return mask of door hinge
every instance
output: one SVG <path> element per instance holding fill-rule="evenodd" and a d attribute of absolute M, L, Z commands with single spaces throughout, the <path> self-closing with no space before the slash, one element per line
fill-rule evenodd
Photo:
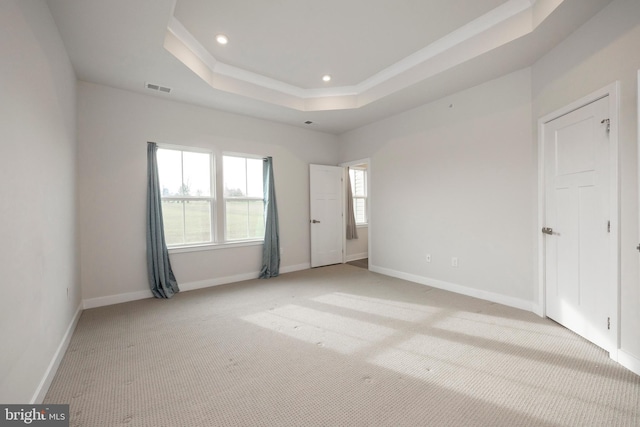
<path fill-rule="evenodd" d="M 611 320 L 609 316 L 607 319 L 607 329 L 610 330 L 611 328 Z"/>
<path fill-rule="evenodd" d="M 608 221 L 607 228 L 607 232 L 610 233 L 611 231 L 611 221 Z"/>
<path fill-rule="evenodd" d="M 606 130 L 608 131 L 606 132 L 610 132 L 610 120 L 608 117 L 607 119 L 603 119 L 601 122 L 601 124 L 606 124 L 607 126 Z"/>

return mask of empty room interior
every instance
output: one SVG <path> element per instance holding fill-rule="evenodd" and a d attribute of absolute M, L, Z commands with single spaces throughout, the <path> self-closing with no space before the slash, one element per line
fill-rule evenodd
<path fill-rule="evenodd" d="M 392 426 L 441 425 L 640 425 L 640 262 L 639 158 L 640 2 L 636 0 L 372 0 L 335 1 L 283 0 L 0 0 L 0 268 L 2 272 L 0 308 L 0 404 L 69 404 L 70 425 L 99 426 L 317 425 Z M 162 231 L 159 245 L 175 285 L 152 285 L 150 229 Z M 150 215 L 151 183 L 158 181 L 159 226 Z"/>

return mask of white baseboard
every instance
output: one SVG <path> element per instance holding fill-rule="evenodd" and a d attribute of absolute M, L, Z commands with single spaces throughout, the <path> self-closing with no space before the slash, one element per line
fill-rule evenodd
<path fill-rule="evenodd" d="M 346 257 L 346 262 L 350 262 L 362 259 L 368 258 L 368 253 L 364 252 L 362 253 L 360 253 L 348 255 Z"/>
<path fill-rule="evenodd" d="M 92 298 L 83 300 L 83 308 L 88 309 L 112 305 L 126 302 L 149 298 L 154 297 L 150 289 L 145 291 L 139 291 L 102 297 Z"/>
<path fill-rule="evenodd" d="M 280 269 L 280 273 L 284 273 L 282 274 L 305 270 L 311 269 L 311 266 L 310 262 L 306 263 L 295 265 L 284 267 Z"/>
<path fill-rule="evenodd" d="M 640 359 L 621 349 L 618 349 L 617 356 L 617 362 L 621 365 L 638 375 L 640 375 Z"/>
<path fill-rule="evenodd" d="M 200 281 L 183 283 L 179 285 L 181 291 L 189 291 L 227 284 L 235 283 L 259 278 L 260 273 L 258 270 L 257 272 L 245 273 L 237 275 Z M 284 274 L 296 271 L 310 269 L 310 263 L 302 264 L 280 268 L 280 273 Z"/>
<path fill-rule="evenodd" d="M 481 299 L 524 310 L 532 312 L 540 316 L 543 316 L 542 306 L 536 302 L 528 301 L 467 287 L 460 285 L 420 276 L 372 265 L 369 266 L 370 271 L 389 276 L 449 291 L 456 293 Z M 637 357 L 619 348 L 615 354 L 610 354 L 611 358 L 624 367 L 640 376 L 640 359 Z"/>
<path fill-rule="evenodd" d="M 78 322 L 83 309 L 93 308 L 153 297 L 151 291 L 139 291 L 129 293 L 83 300 L 77 309 L 42 379 L 31 400 L 30 404 L 38 404 L 42 403 L 51 384 L 67 349 Z M 371 265 L 370 270 L 377 273 L 473 297 L 537 313 L 540 311 L 539 304 L 515 298 L 471 288 L 438 280 Z M 181 290 L 186 291 L 225 284 L 254 279 L 260 274 L 256 272 L 216 279 L 180 284 Z M 620 349 L 617 352 L 617 362 L 634 373 L 640 376 L 640 359 Z M 304 270 L 311 268 L 309 263 L 281 268 L 281 273 L 286 273 Z"/>
<path fill-rule="evenodd" d="M 145 290 L 102 297 L 92 298 L 83 300 L 82 307 L 85 309 L 95 308 L 149 298 L 153 297 L 151 290 Z M 246 273 L 238 275 L 224 277 L 191 282 L 179 283 L 179 287 L 181 291 L 189 291 L 254 279 L 259 278 L 259 271 Z M 309 263 L 283 267 L 279 271 L 283 274 L 312 268 Z"/>
<path fill-rule="evenodd" d="M 249 280 L 255 279 L 259 277 L 259 272 L 253 272 L 249 273 L 245 273 L 238 275 L 224 277 L 191 282 L 179 283 L 179 287 L 181 291 L 189 291 L 233 283 Z"/>
<path fill-rule="evenodd" d="M 435 279 L 389 269 L 373 265 L 369 266 L 370 271 L 432 287 L 460 294 L 485 300 L 516 308 L 531 312 L 535 312 L 534 302 L 476 289 Z"/>
<path fill-rule="evenodd" d="M 41 404 L 43 401 L 56 374 L 60 364 L 65 354 L 82 312 L 82 301 L 78 307 L 55 353 L 46 371 L 31 400 L 30 404 Z"/>

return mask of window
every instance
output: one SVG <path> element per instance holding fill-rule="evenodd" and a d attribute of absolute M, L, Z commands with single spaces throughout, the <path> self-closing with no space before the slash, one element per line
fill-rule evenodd
<path fill-rule="evenodd" d="M 157 153 L 159 180 L 160 184 L 165 235 L 167 246 L 210 243 L 214 241 L 213 213 L 215 208 L 212 173 L 212 153 L 177 149 L 159 148 Z"/>
<path fill-rule="evenodd" d="M 356 224 L 361 225 L 367 224 L 368 220 L 367 215 L 367 172 L 366 168 L 355 166 L 349 168 L 350 179 L 352 191 L 354 209 Z"/>
<path fill-rule="evenodd" d="M 225 220 L 225 237 L 226 241 L 260 239 L 264 238 L 264 228 L 263 169 L 264 162 L 262 158 L 251 158 L 228 155 L 223 155 L 224 202 Z"/>
<path fill-rule="evenodd" d="M 263 159 L 234 154 L 217 156 L 213 152 L 190 148 L 170 146 L 159 146 L 157 153 L 159 180 L 161 192 L 165 237 L 167 246 L 172 248 L 229 243 L 240 243 L 264 239 Z M 217 182 L 214 178 L 216 169 L 222 171 Z"/>

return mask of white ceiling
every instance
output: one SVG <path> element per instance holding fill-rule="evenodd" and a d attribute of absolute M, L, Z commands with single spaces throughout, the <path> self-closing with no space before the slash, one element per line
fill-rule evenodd
<path fill-rule="evenodd" d="M 229 0 L 48 0 L 49 5 L 79 79 L 151 95 L 338 134 L 531 65 L 612 0 Z M 144 87 L 147 82 L 172 88 L 171 94 L 154 92 Z M 215 43 L 214 35 L 225 33 L 231 41 L 225 47 Z M 321 80 L 323 74 L 333 75 L 330 83 Z"/>
<path fill-rule="evenodd" d="M 407 0 L 401 1 L 379 0 L 341 0 L 303 1 L 297 0 L 251 1 L 177 0 L 174 16 L 219 61 L 306 89 L 324 87 L 321 76 L 327 72 L 333 75 L 332 85 L 343 86 L 355 85 L 501 5 L 505 0 Z M 229 35 L 231 43 L 225 46 L 217 45 L 214 35 L 221 32 Z"/>

